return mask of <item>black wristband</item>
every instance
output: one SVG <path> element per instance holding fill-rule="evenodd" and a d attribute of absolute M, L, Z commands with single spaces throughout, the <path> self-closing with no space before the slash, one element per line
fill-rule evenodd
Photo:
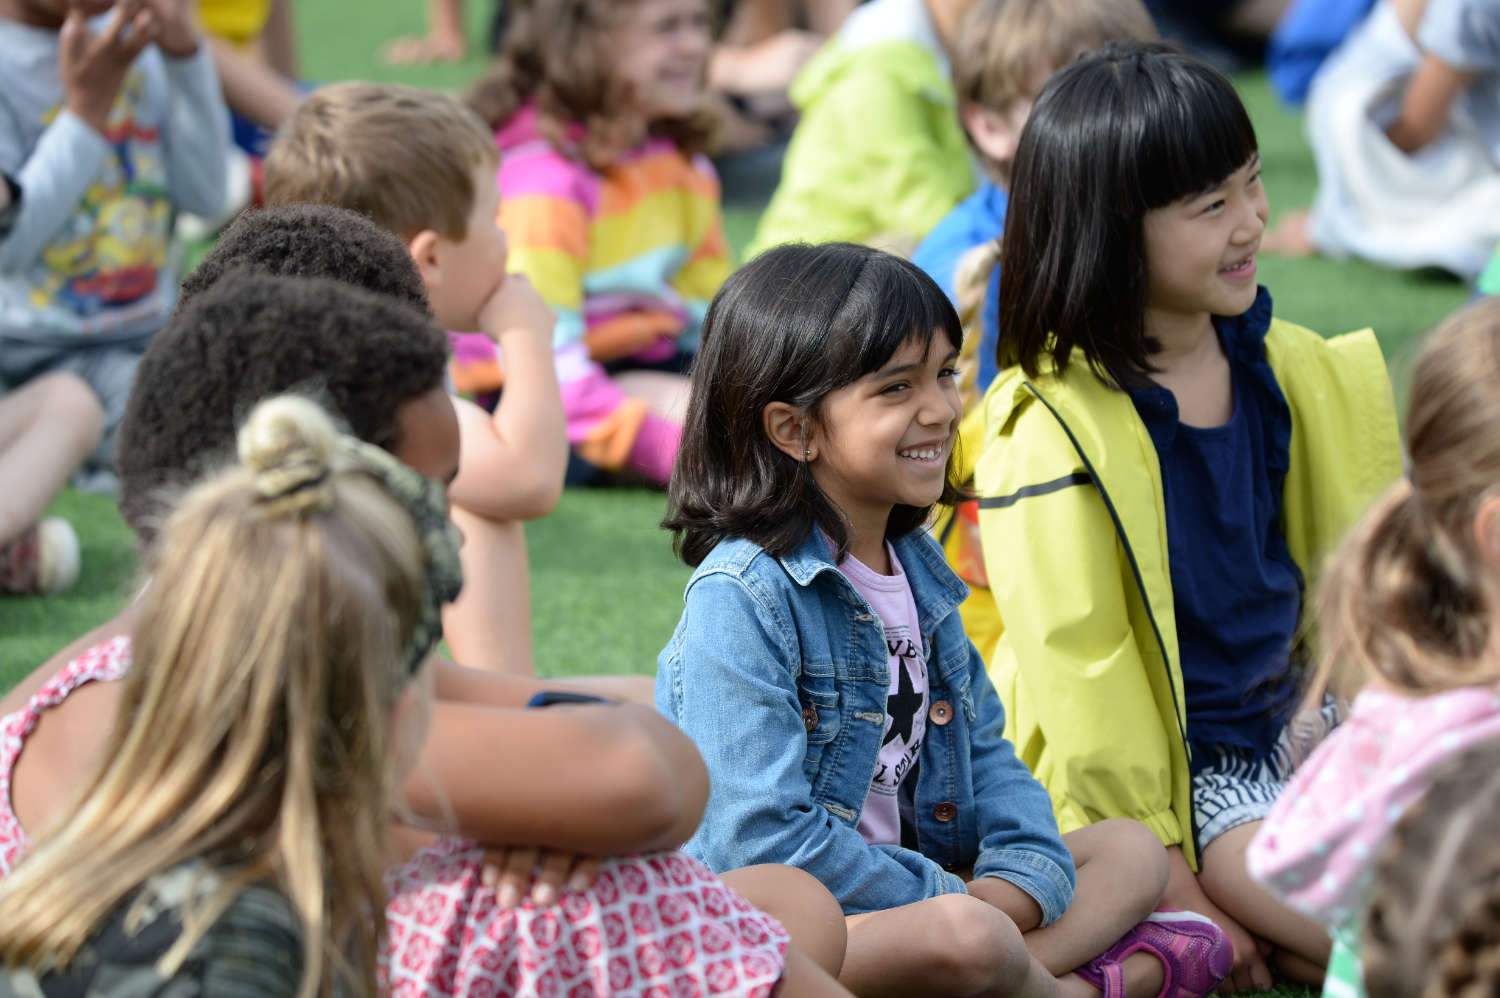
<path fill-rule="evenodd" d="M 537 708 L 563 704 L 610 703 L 606 699 L 590 695 L 565 691 L 547 690 L 534 694 L 525 705 L 529 708 Z"/>

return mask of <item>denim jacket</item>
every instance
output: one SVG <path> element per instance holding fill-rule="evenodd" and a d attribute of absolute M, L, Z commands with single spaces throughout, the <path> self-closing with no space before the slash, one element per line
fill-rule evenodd
<path fill-rule="evenodd" d="M 893 542 L 914 596 L 929 674 L 929 712 L 925 738 L 913 774 L 917 849 L 865 843 L 856 826 L 873 778 L 886 720 L 890 670 L 882 626 L 867 602 L 833 563 L 827 540 L 816 532 L 795 551 L 779 560 L 743 538 L 721 541 L 687 583 L 684 614 L 659 660 L 656 705 L 694 740 L 708 764 L 712 789 L 704 821 L 685 849 L 717 872 L 766 861 L 798 866 L 818 878 L 852 915 L 966 890 L 955 870 L 997 876 L 1017 885 L 1038 902 L 1046 925 L 1064 913 L 1072 897 L 1076 871 L 1056 825 L 1049 798 L 1003 737 L 1004 710 L 955 609 L 967 593 L 930 537 L 920 530 Z"/>

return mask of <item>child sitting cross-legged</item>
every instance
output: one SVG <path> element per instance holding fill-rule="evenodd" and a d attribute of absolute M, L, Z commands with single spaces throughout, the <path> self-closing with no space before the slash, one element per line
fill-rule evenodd
<path fill-rule="evenodd" d="M 1202 996 L 1228 971 L 1231 947 L 1212 921 L 1191 913 L 1155 911 L 1166 881 L 1165 855 L 1148 828 L 1122 819 L 1060 835 L 1047 794 L 1004 737 L 1005 713 L 955 610 L 965 591 L 922 528 L 934 503 L 957 494 L 952 474 L 960 413 L 954 366 L 965 334 L 938 285 L 913 265 L 883 252 L 850 244 L 778 246 L 726 281 L 709 312 L 667 518 L 682 559 L 695 568 L 680 623 L 658 661 L 657 704 L 696 742 L 708 765 L 712 786 L 705 819 L 686 848 L 717 870 L 766 861 L 797 866 L 821 880 L 847 915 L 848 945 L 840 981 L 857 994 L 1064 996 Z"/>
<path fill-rule="evenodd" d="M 265 160 L 265 199 L 272 206 L 306 202 L 334 205 L 363 213 L 404 241 L 421 274 L 434 316 L 449 331 L 474 332 L 491 350 L 503 353 L 509 380 L 493 415 L 466 400 L 454 400 L 463 445 L 459 477 L 453 482 L 454 519 L 466 537 L 463 555 L 468 583 L 461 598 L 444 613 L 450 647 L 464 664 L 521 674 L 533 672 L 528 566 L 523 521 L 547 515 L 560 497 L 567 456 L 562 410 L 551 354 L 553 315 L 524 276 L 506 274 L 507 242 L 496 222 L 497 194 L 493 181 L 496 155 L 489 132 L 473 114 L 447 95 L 398 85 L 348 83 L 323 88 L 304 99 L 280 130 Z"/>

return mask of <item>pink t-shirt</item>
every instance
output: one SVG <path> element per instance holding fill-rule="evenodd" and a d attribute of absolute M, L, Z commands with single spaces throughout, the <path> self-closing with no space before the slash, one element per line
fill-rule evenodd
<path fill-rule="evenodd" d="M 898 798 L 899 788 L 918 756 L 925 734 L 929 687 L 927 666 L 915 602 L 906 576 L 892 547 L 886 544 L 892 575 L 880 575 L 850 555 L 838 567 L 872 607 L 883 627 L 890 671 L 890 685 L 886 708 L 885 733 L 871 784 L 857 828 L 869 844 L 901 844 L 901 826 Z"/>
<path fill-rule="evenodd" d="M 1338 927 L 1362 917 L 1371 887 L 1380 846 L 1404 812 L 1428 790 L 1436 770 L 1447 760 L 1475 744 L 1500 737 L 1500 687 L 1468 687 L 1424 697 L 1410 696 L 1373 686 L 1358 694 L 1345 721 L 1326 738 L 1300 767 L 1266 819 L 1246 854 L 1250 872 L 1299 910 L 1329 926 Z"/>

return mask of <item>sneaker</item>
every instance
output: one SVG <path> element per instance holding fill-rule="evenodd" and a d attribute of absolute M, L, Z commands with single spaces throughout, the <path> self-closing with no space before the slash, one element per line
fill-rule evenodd
<path fill-rule="evenodd" d="M 80 549 L 76 533 L 67 521 L 54 517 L 43 519 L 0 549 L 0 594 L 17 595 L 57 595 L 70 589 L 78 580 L 80 565 Z"/>
<path fill-rule="evenodd" d="M 1105 998 L 1124 998 L 1123 961 L 1138 950 L 1147 952 L 1160 959 L 1164 969 L 1164 985 L 1157 998 L 1202 998 L 1215 990 L 1232 969 L 1234 952 L 1230 940 L 1212 920 L 1195 912 L 1171 909 L 1158 909 L 1129 931 L 1103 954 L 1075 970 L 1082 979 L 1101 990 Z"/>

